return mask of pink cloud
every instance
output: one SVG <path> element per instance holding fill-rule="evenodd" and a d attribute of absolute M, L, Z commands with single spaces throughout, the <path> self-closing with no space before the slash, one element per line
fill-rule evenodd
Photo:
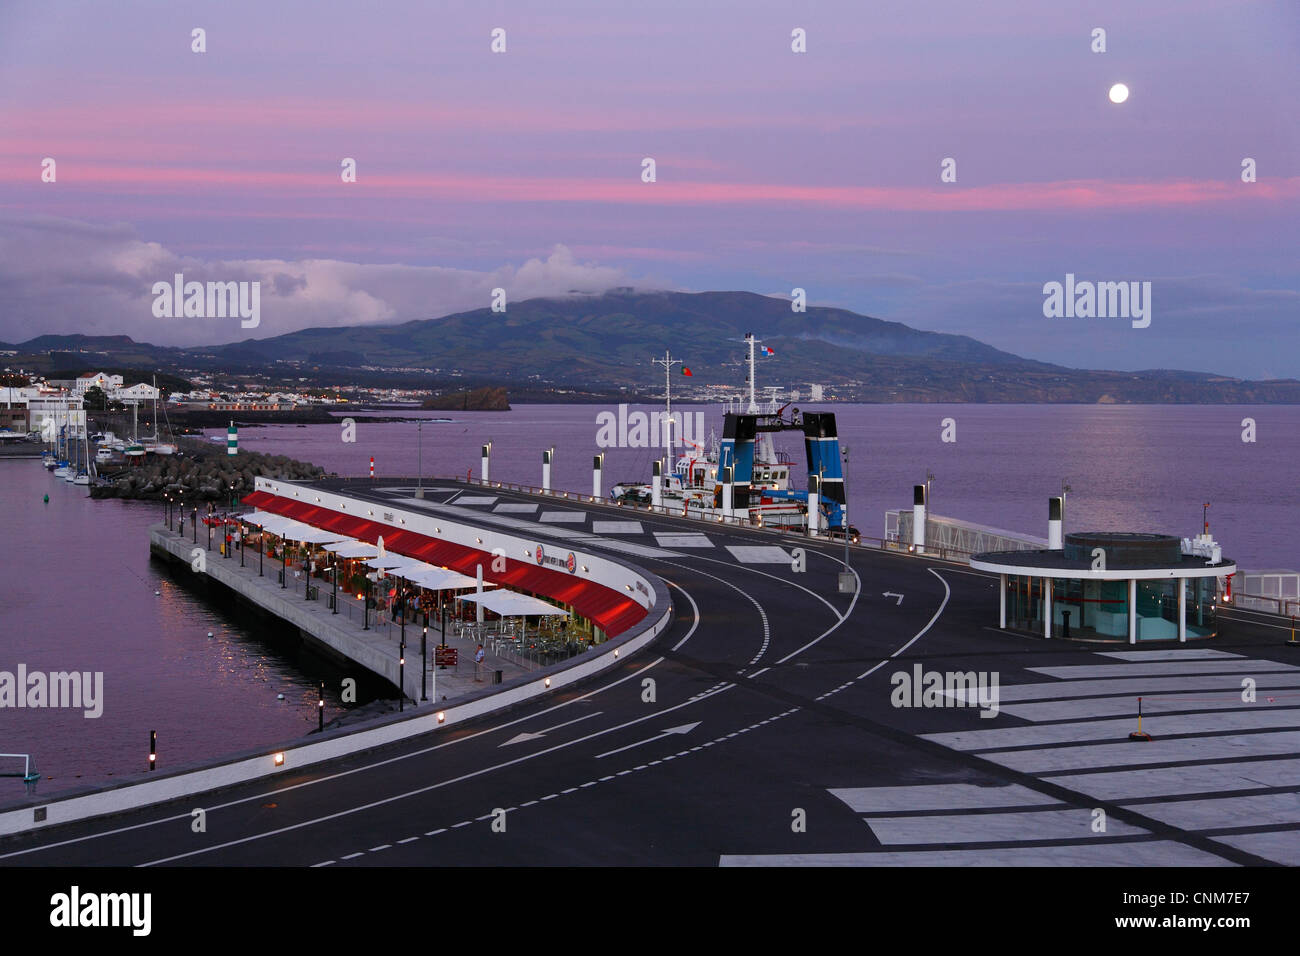
<path fill-rule="evenodd" d="M 820 205 L 843 209 L 927 211 L 1053 211 L 1077 209 L 1175 207 L 1230 202 L 1276 202 L 1300 199 L 1300 176 L 1248 184 L 1215 180 L 1175 180 L 1159 182 L 1109 182 L 1098 180 L 1072 180 L 951 187 L 820 185 L 673 180 L 662 166 L 660 182 L 641 183 L 637 164 L 630 160 L 628 178 L 616 181 L 558 177 L 508 177 L 456 172 L 390 174 L 361 172 L 357 184 L 343 184 L 333 166 L 323 164 L 319 171 L 86 163 L 69 160 L 59 165 L 59 182 L 50 188 L 82 190 L 100 187 L 149 195 L 221 190 L 253 194 L 270 192 L 280 197 L 361 197 L 392 199 L 434 199 L 453 202 L 543 202 L 651 205 Z M 0 178 L 35 184 L 40 169 L 29 160 L 20 166 L 11 160 L 0 166 Z"/>

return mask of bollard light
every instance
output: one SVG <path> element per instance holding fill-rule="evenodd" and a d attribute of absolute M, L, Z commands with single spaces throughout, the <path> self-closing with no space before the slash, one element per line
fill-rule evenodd
<path fill-rule="evenodd" d="M 156 767 L 156 731 L 150 730 L 149 765 L 148 770 L 153 771 Z"/>
<path fill-rule="evenodd" d="M 278 752 L 273 756 L 274 765 L 278 767 L 283 765 L 285 761 L 285 754 L 282 752 Z"/>
<path fill-rule="evenodd" d="M 437 715 L 437 722 L 440 724 L 445 721 L 445 712 L 440 711 Z"/>
<path fill-rule="evenodd" d="M 549 688 L 551 684 L 551 680 L 549 676 L 544 679 L 544 687 Z"/>

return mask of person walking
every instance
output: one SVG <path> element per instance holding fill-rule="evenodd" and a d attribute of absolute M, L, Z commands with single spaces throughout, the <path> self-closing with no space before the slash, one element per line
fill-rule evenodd
<path fill-rule="evenodd" d="M 482 682 L 481 671 L 482 673 L 482 667 L 485 657 L 484 644 L 478 644 L 474 659 L 475 663 L 475 682 Z"/>

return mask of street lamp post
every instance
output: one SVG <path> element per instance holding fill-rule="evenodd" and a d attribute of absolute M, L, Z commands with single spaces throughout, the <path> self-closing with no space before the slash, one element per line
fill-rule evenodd
<path fill-rule="evenodd" d="M 421 643 L 422 669 L 421 700 L 428 701 L 427 692 L 427 610 L 426 612 L 426 622 L 423 628 Z"/>
<path fill-rule="evenodd" d="M 842 504 L 841 529 L 844 539 L 844 560 L 845 570 L 838 575 L 838 589 L 840 593 L 854 593 L 855 583 L 850 561 L 849 545 L 850 528 L 848 516 L 848 507 L 849 489 L 848 474 L 849 448 L 845 445 L 842 449 L 844 470 L 842 486 L 844 500 Z"/>
<path fill-rule="evenodd" d="M 332 614 L 337 614 L 337 597 L 338 557 L 336 553 L 332 553 L 331 567 L 332 575 L 332 593 L 331 604 Z"/>
<path fill-rule="evenodd" d="M 844 466 L 844 501 L 842 507 L 842 529 L 844 534 L 845 554 L 844 560 L 846 571 L 850 570 L 849 551 L 848 486 L 848 476 L 849 448 L 846 444 L 842 449 L 842 454 Z"/>
<path fill-rule="evenodd" d="M 417 498 L 423 498 L 422 483 L 422 421 L 418 421 L 417 426 Z"/>
<path fill-rule="evenodd" d="M 399 646 L 399 713 L 404 709 L 405 690 L 404 685 L 405 644 L 404 639 Z"/>

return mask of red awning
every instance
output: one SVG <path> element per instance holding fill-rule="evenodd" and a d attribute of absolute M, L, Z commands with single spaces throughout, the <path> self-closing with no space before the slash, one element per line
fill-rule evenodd
<path fill-rule="evenodd" d="M 479 563 L 483 565 L 485 581 L 546 596 L 574 607 L 580 615 L 591 620 L 610 637 L 616 636 L 643 619 L 647 612 L 639 603 L 611 588 L 558 571 L 506 556 L 506 571 L 489 573 L 493 562 L 502 560 L 487 551 L 462 545 L 296 500 L 258 491 L 245 498 L 244 503 L 298 520 L 308 524 L 374 544 L 383 536 L 386 550 L 439 566 L 443 566 L 473 576 Z"/>

